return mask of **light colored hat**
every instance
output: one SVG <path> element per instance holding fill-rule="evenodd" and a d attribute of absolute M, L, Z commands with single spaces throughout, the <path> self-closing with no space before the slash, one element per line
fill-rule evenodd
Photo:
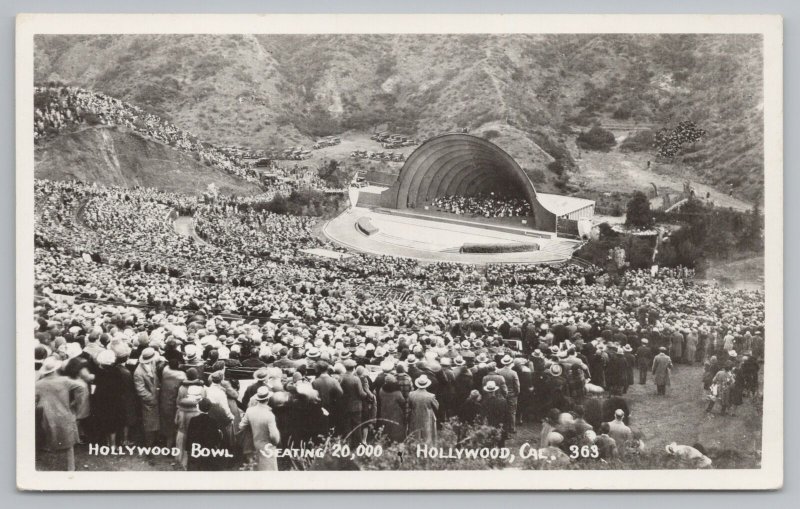
<path fill-rule="evenodd" d="M 539 358 L 543 358 L 543 354 L 540 349 L 535 349 L 532 355 L 532 357 Z"/>
<path fill-rule="evenodd" d="M 731 350 L 729 353 L 729 357 L 734 357 L 734 358 L 738 356 L 737 352 L 735 350 Z"/>
<path fill-rule="evenodd" d="M 263 380 L 267 379 L 269 373 L 267 369 L 268 368 L 258 368 L 253 374 L 253 378 L 256 380 Z"/>
<path fill-rule="evenodd" d="M 196 358 L 198 353 L 197 352 L 197 348 L 195 345 L 191 344 L 190 345 L 186 345 L 185 349 L 185 353 L 187 360 L 192 360 Z"/>
<path fill-rule="evenodd" d="M 648 344 L 649 342 L 649 340 L 645 338 L 642 338 L 641 341 L 642 344 Z"/>
<path fill-rule="evenodd" d="M 263 385 L 258 388 L 255 396 L 257 401 L 264 401 L 268 400 L 270 395 L 270 391 L 268 387 Z"/>
<path fill-rule="evenodd" d="M 623 347 L 623 349 L 625 352 L 631 352 L 633 350 L 631 346 L 627 344 Z"/>
<path fill-rule="evenodd" d="M 101 366 L 109 366 L 115 364 L 116 356 L 113 351 L 109 350 L 104 350 L 99 353 L 95 359 L 96 363 Z"/>
<path fill-rule="evenodd" d="M 151 347 L 146 347 L 142 352 L 139 359 L 139 364 L 148 364 L 154 362 L 157 358 L 155 349 Z"/>
<path fill-rule="evenodd" d="M 457 356 L 454 360 L 454 364 L 458 366 L 462 366 L 466 364 L 466 363 L 462 356 Z"/>
<path fill-rule="evenodd" d="M 498 390 L 499 388 L 495 381 L 491 380 L 489 380 L 483 388 L 485 392 L 494 392 Z"/>
<path fill-rule="evenodd" d="M 380 365 L 381 370 L 386 373 L 387 373 L 391 372 L 394 367 L 394 362 L 390 359 L 385 359 L 387 360 L 382 361 Z"/>
<path fill-rule="evenodd" d="M 551 365 L 549 369 L 551 374 L 554 376 L 559 376 L 563 373 L 563 369 L 561 365 L 556 363 L 555 363 Z"/>
<path fill-rule="evenodd" d="M 511 356 L 507 355 L 505 355 L 500 361 L 502 365 L 509 365 L 513 362 L 513 358 Z"/>
<path fill-rule="evenodd" d="M 431 381 L 428 377 L 427 375 L 423 374 L 418 377 L 415 381 L 415 386 L 421 389 L 426 388 L 430 386 L 432 382 Z"/>
<path fill-rule="evenodd" d="M 471 344 L 468 340 L 465 340 L 460 343 L 461 348 L 468 349 L 466 348 L 470 348 Z"/>
<path fill-rule="evenodd" d="M 306 352 L 306 357 L 311 358 L 316 358 L 320 357 L 320 353 L 319 349 L 315 347 L 310 347 Z"/>
<path fill-rule="evenodd" d="M 39 375 L 45 375 L 53 372 L 60 368 L 62 364 L 60 360 L 54 357 L 49 357 L 45 359 L 39 371 Z"/>

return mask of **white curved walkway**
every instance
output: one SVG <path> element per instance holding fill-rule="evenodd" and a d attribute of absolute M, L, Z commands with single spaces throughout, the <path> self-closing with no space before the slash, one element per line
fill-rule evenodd
<path fill-rule="evenodd" d="M 466 221 L 461 224 L 444 223 L 425 219 L 394 215 L 363 208 L 353 207 L 324 225 L 323 232 L 331 241 L 350 249 L 360 252 L 379 255 L 387 255 L 433 262 L 437 261 L 476 264 L 499 263 L 556 263 L 568 260 L 580 242 L 559 238 L 543 239 L 509 231 L 498 231 L 476 226 L 470 226 Z M 465 254 L 457 252 L 464 243 L 482 244 L 533 243 L 539 244 L 540 251 L 518 253 L 482 254 Z M 367 217 L 380 230 L 376 234 L 368 236 L 360 232 L 355 225 L 360 217 Z"/>

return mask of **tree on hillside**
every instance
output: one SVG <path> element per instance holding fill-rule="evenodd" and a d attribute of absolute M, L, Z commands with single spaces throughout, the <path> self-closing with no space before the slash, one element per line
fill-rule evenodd
<path fill-rule="evenodd" d="M 628 202 L 626 212 L 626 225 L 638 227 L 645 227 L 651 225 L 653 220 L 652 212 L 651 212 L 649 200 L 645 194 L 640 191 L 636 191 Z"/>
<path fill-rule="evenodd" d="M 587 150 L 604 151 L 608 151 L 616 145 L 614 134 L 598 125 L 594 125 L 589 131 L 583 132 L 579 135 L 576 141 L 578 147 Z"/>
<path fill-rule="evenodd" d="M 649 129 L 646 129 L 630 135 L 620 144 L 619 150 L 622 152 L 646 152 L 653 149 L 655 140 L 655 132 Z"/>

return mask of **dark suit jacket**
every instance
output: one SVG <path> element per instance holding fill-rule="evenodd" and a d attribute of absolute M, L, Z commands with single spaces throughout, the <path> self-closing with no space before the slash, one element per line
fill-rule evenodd
<path fill-rule="evenodd" d="M 337 406 L 344 412 L 361 412 L 362 408 L 362 401 L 367 398 L 367 394 L 364 390 L 360 379 L 352 373 L 347 373 L 343 375 L 340 383 L 342 391 L 342 396 Z"/>
<path fill-rule="evenodd" d="M 499 390 L 493 393 L 484 395 L 481 407 L 482 416 L 486 419 L 488 425 L 495 427 L 499 427 L 502 425 L 506 425 L 508 421 L 508 407 L 506 399 L 499 394 Z"/>
<path fill-rule="evenodd" d="M 315 378 L 312 384 L 313 388 L 318 391 L 323 408 L 324 407 L 329 411 L 331 411 L 343 394 L 343 390 L 338 381 L 330 376 L 326 375 Z"/>
<path fill-rule="evenodd" d="M 206 413 L 200 413 L 191 419 L 188 426 L 186 440 L 186 449 L 191 452 L 192 448 L 192 444 L 198 444 L 204 448 L 219 448 L 223 447 L 223 435 L 213 418 Z M 190 454 L 188 460 L 188 470 L 214 470 L 220 468 L 221 458 L 212 456 L 206 457 L 194 457 Z"/>
<path fill-rule="evenodd" d="M 264 381 L 258 381 L 248 386 L 244 393 L 242 397 L 242 404 L 245 409 L 249 406 L 249 403 L 252 398 L 257 392 L 258 388 L 266 384 Z"/>

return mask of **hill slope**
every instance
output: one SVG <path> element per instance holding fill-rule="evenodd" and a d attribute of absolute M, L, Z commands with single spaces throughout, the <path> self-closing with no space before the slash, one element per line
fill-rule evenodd
<path fill-rule="evenodd" d="M 112 127 L 94 127 L 49 138 L 37 144 L 35 150 L 35 177 L 57 180 L 75 179 L 105 185 L 154 187 L 166 191 L 176 191 L 193 194 L 202 194 L 213 181 L 222 194 L 252 194 L 260 191 L 256 185 L 237 178 L 217 168 L 199 163 L 191 157 L 166 145 L 145 138 L 129 131 Z"/>
<path fill-rule="evenodd" d="M 713 185 L 753 199 L 763 186 L 762 63 L 758 35 L 520 35 L 290 35 L 218 36 L 212 35 L 36 36 L 36 81 L 59 80 L 116 96 L 157 113 L 213 143 L 258 147 L 309 144 L 315 137 L 349 130 L 370 131 L 381 125 L 422 138 L 461 126 L 475 130 L 492 123 L 505 123 L 529 137 L 532 143 L 564 146 L 563 133 L 599 122 L 613 121 L 667 127 L 691 119 L 708 132 L 706 138 L 665 167 Z"/>

